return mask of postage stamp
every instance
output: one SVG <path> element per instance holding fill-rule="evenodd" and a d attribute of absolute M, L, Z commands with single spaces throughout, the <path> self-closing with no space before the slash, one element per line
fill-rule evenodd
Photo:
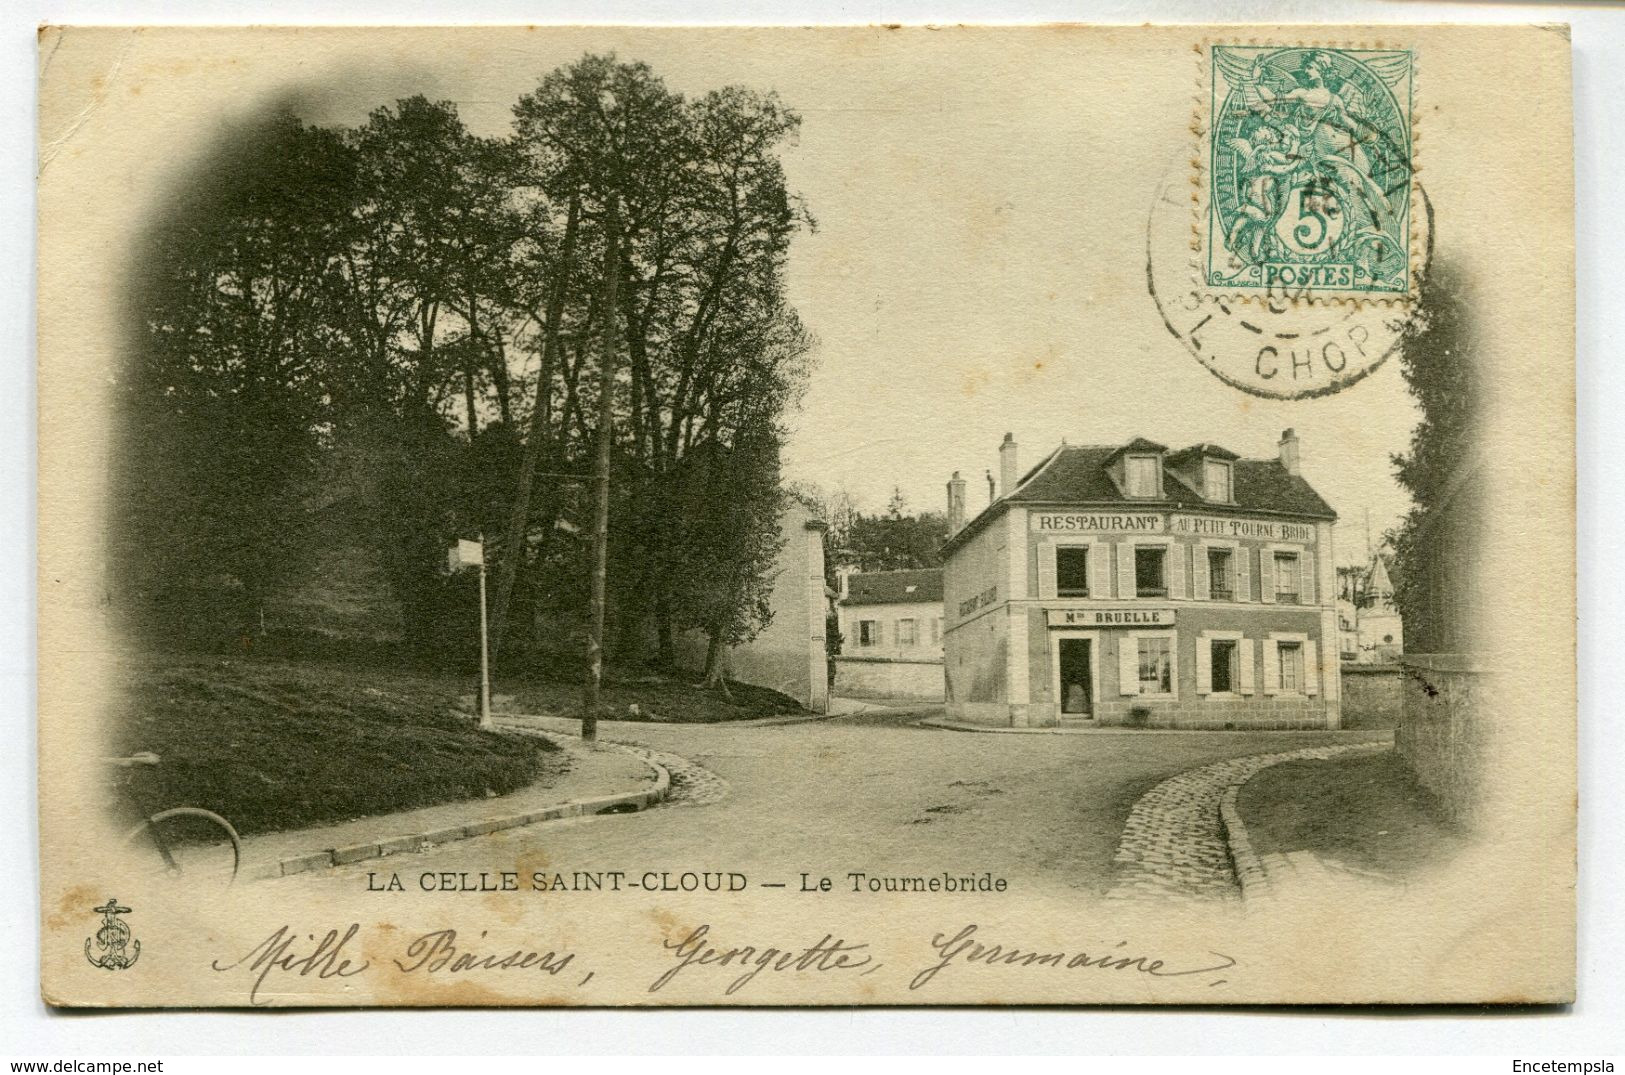
<path fill-rule="evenodd" d="M 1209 288 L 1235 293 L 1388 298 L 1409 296 L 1415 279 L 1412 226 L 1415 172 L 1412 131 L 1415 57 L 1412 50 L 1321 46 L 1215 45 L 1208 49 L 1207 121 L 1203 127 L 1203 161 L 1209 189 L 1201 226 L 1204 281 Z"/>

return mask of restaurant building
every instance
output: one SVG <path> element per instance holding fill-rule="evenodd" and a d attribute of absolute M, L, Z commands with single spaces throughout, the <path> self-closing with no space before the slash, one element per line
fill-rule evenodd
<path fill-rule="evenodd" d="M 1192 728 L 1338 728 L 1340 686 L 1332 530 L 1337 515 L 1299 473 L 1300 441 L 1289 428 L 1270 459 L 1248 459 L 1206 442 L 1176 451 L 1142 438 L 1119 446 L 1060 446 L 1023 475 L 1017 467 L 1017 445 L 1009 434 L 1000 449 L 999 494 L 984 511 L 966 523 L 964 481 L 956 474 L 948 484 L 949 537 L 944 550 L 944 665 L 949 719 L 1006 727 L 1135 725 Z"/>

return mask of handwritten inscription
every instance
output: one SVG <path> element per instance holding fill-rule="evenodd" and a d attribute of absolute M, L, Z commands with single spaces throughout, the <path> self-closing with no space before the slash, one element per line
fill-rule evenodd
<path fill-rule="evenodd" d="M 977 939 L 978 925 L 968 924 L 952 936 L 937 933 L 931 943 L 935 961 L 914 975 L 907 988 L 915 991 L 927 985 L 948 967 L 956 965 L 1006 966 L 1136 973 L 1158 978 L 1184 977 L 1207 974 L 1216 976 L 1237 964 L 1235 958 L 1216 952 L 1209 953 L 1216 959 L 1196 966 L 1173 964 L 1163 959 L 1130 951 L 1126 941 L 1100 951 L 1045 951 L 995 943 L 985 943 Z"/>
<path fill-rule="evenodd" d="M 775 974 L 786 972 L 853 972 L 870 973 L 879 968 L 866 943 L 852 944 L 826 933 L 819 942 L 800 948 L 748 945 L 719 948 L 709 942 L 710 925 L 702 923 L 680 941 L 665 940 L 662 944 L 678 962 L 657 977 L 648 988 L 649 993 L 657 992 L 690 966 L 711 967 L 743 971 L 729 980 L 724 989 L 724 995 L 734 995 L 764 971 Z"/>
<path fill-rule="evenodd" d="M 286 924 L 279 927 L 247 952 L 233 961 L 212 960 L 210 967 L 220 973 L 241 970 L 252 976 L 248 1000 L 255 1006 L 268 1005 L 274 997 L 287 995 L 292 979 L 324 980 L 355 977 L 372 971 L 373 961 L 351 954 L 349 947 L 361 928 L 353 922 L 341 933 L 336 929 L 328 930 L 318 938 L 315 932 L 300 933 Z M 522 947 L 497 952 L 481 951 L 460 942 L 456 930 L 447 928 L 424 933 L 408 942 L 401 958 L 390 960 L 398 972 L 427 974 L 522 970 L 558 975 L 576 959 L 573 953 L 535 950 Z M 483 930 L 477 937 L 482 941 L 488 936 Z"/>
<path fill-rule="evenodd" d="M 594 978 L 577 953 L 545 945 L 497 943 L 484 930 L 466 937 L 450 926 L 417 934 L 387 958 L 369 945 L 380 962 L 361 956 L 358 923 L 343 928 L 303 932 L 289 925 L 280 926 L 237 958 L 211 961 L 213 971 L 245 975 L 252 1006 L 312 997 L 319 982 L 379 973 L 422 976 L 507 975 L 511 972 L 555 978 L 569 971 L 568 981 L 581 988 Z M 868 976 L 884 967 L 871 943 L 825 931 L 814 943 L 765 943 L 752 939 L 726 944 L 714 942 L 709 922 L 661 939 L 657 957 L 665 964 L 644 988 L 654 995 L 681 978 L 693 990 L 711 986 L 731 998 L 765 976 L 803 982 L 814 976 L 845 978 Z M 1236 958 L 1213 950 L 1197 957 L 1158 955 L 1132 948 L 1127 940 L 1095 947 L 1049 949 L 985 937 L 974 923 L 904 946 L 904 951 L 929 952 L 924 962 L 904 970 L 909 991 L 919 991 L 946 976 L 972 968 L 1009 968 L 1141 975 L 1153 979 L 1191 978 L 1211 986 L 1225 984 L 1224 973 L 1237 965 Z M 804 891 L 830 892 L 832 878 L 801 876 Z"/>

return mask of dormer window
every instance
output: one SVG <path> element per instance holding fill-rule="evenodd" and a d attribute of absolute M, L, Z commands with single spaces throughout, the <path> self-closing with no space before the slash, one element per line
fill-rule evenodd
<path fill-rule="evenodd" d="M 1156 456 L 1146 455 L 1129 455 L 1126 460 L 1126 475 L 1127 495 L 1136 498 L 1155 498 L 1159 492 L 1160 463 Z"/>
<path fill-rule="evenodd" d="M 1220 503 L 1229 503 L 1233 501 L 1232 477 L 1231 463 L 1209 459 L 1203 463 L 1203 481 L 1204 495 L 1207 500 Z"/>

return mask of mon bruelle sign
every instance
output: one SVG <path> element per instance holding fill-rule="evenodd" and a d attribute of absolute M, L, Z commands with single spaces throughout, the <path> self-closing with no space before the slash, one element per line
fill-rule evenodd
<path fill-rule="evenodd" d="M 1046 609 L 1048 627 L 1120 628 L 1125 627 L 1167 627 L 1175 624 L 1175 613 L 1174 609 L 1120 608 L 1080 609 Z"/>

